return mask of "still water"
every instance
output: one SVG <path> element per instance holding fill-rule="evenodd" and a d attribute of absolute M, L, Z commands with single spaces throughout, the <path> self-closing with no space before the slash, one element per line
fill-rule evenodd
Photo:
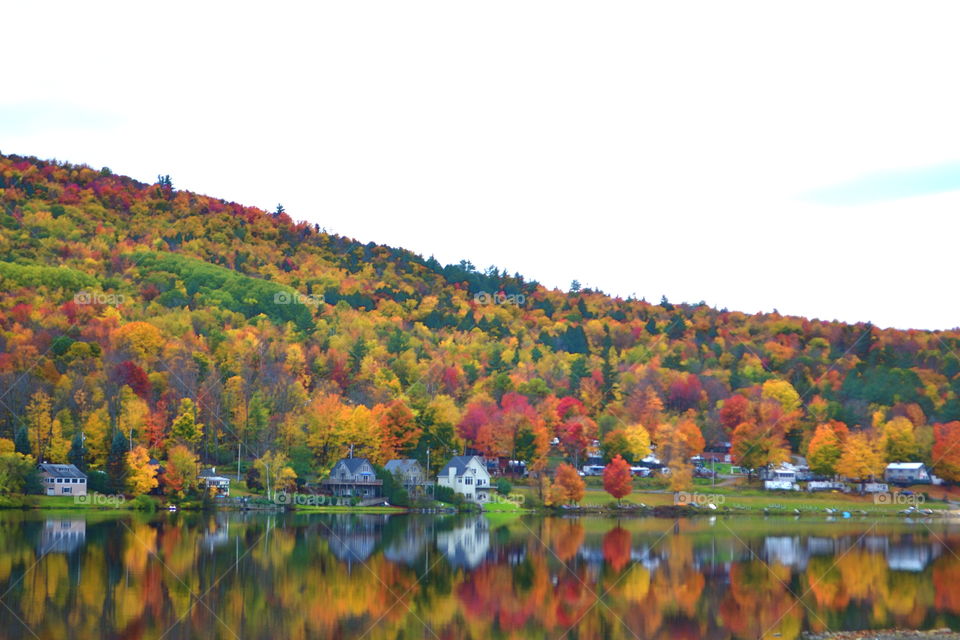
<path fill-rule="evenodd" d="M 760 518 L 629 519 L 396 515 L 272 515 L 235 513 L 138 515 L 2 512 L 0 522 L 0 638 L 79 639 L 98 638 L 351 639 L 476 638 L 795 638 L 804 630 L 840 630 L 889 627 L 919 628 L 960 627 L 960 523 Z"/>

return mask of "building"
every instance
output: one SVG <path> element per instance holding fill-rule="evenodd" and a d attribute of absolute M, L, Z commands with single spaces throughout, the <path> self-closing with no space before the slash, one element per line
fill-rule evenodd
<path fill-rule="evenodd" d="M 216 495 L 229 496 L 230 492 L 230 478 L 218 474 L 215 467 L 210 468 L 201 470 L 198 476 L 198 480 L 201 487 L 215 489 Z"/>
<path fill-rule="evenodd" d="M 396 459 L 388 461 L 384 469 L 399 478 L 400 482 L 404 488 L 411 496 L 416 495 L 421 495 L 426 492 L 427 480 L 427 473 L 417 459 Z"/>
<path fill-rule="evenodd" d="M 799 490 L 798 479 L 799 481 L 799 471 L 797 467 L 788 463 L 782 463 L 779 468 L 765 470 L 761 475 L 764 480 L 764 488 L 767 490 Z"/>
<path fill-rule="evenodd" d="M 87 476 L 72 464 L 54 464 L 45 463 L 38 465 L 42 484 L 46 495 L 60 495 L 83 496 L 87 495 Z"/>
<path fill-rule="evenodd" d="M 335 464 L 327 478 L 322 482 L 322 486 L 334 496 L 345 497 L 355 496 L 360 497 L 377 497 L 382 495 L 382 481 L 376 477 L 372 463 L 366 458 L 351 458 L 343 458 Z"/>
<path fill-rule="evenodd" d="M 469 500 L 482 503 L 488 502 L 490 497 L 490 475 L 485 465 L 478 456 L 456 456 L 447 463 L 438 476 L 438 486 L 449 487 Z"/>
<path fill-rule="evenodd" d="M 888 483 L 906 484 L 931 483 L 931 476 L 926 466 L 920 462 L 895 462 L 887 465 L 884 474 L 884 478 Z"/>

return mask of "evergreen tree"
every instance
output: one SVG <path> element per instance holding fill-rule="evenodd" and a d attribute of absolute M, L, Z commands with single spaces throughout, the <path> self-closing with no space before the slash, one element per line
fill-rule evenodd
<path fill-rule="evenodd" d="M 16 452 L 27 455 L 31 454 L 31 450 L 27 428 L 22 426 L 21 428 L 16 431 L 14 442 Z"/>
<path fill-rule="evenodd" d="M 120 430 L 116 430 L 112 440 L 107 460 L 107 472 L 109 480 L 109 488 L 112 493 L 122 493 L 125 487 L 126 471 L 126 455 L 130 448 L 128 440 Z"/>
<path fill-rule="evenodd" d="M 83 432 L 77 431 L 74 436 L 68 456 L 68 461 L 76 466 L 80 470 L 85 472 L 87 468 L 86 461 L 86 452 L 83 440 Z"/>

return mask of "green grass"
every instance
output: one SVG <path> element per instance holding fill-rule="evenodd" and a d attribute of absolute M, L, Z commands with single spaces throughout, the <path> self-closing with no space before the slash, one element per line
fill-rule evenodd
<path fill-rule="evenodd" d="M 792 513 L 795 508 L 805 512 L 824 514 L 827 508 L 853 512 L 861 510 L 874 514 L 894 515 L 908 507 L 903 504 L 876 504 L 871 496 L 862 496 L 837 493 L 775 492 L 754 488 L 738 488 L 694 485 L 694 492 L 704 496 L 704 502 L 712 502 L 723 509 L 753 513 L 760 513 L 767 509 L 771 511 Z M 623 504 L 644 504 L 650 507 L 674 505 L 674 494 L 669 491 L 647 491 L 635 488 L 633 492 L 623 499 Z M 600 488 L 589 483 L 580 505 L 588 507 L 605 507 L 613 504 L 616 500 Z M 948 510 L 952 507 L 944 502 L 928 501 L 918 507 L 939 511 Z M 518 487 L 515 491 L 529 497 L 534 495 L 532 487 Z"/>
<path fill-rule="evenodd" d="M 62 509 L 95 510 L 129 509 L 133 506 L 132 499 L 125 499 L 121 502 L 116 501 L 112 496 L 108 496 L 91 491 L 82 502 L 76 500 L 79 496 L 49 496 L 45 495 L 27 496 L 26 498 L 33 508 L 42 509 Z"/>

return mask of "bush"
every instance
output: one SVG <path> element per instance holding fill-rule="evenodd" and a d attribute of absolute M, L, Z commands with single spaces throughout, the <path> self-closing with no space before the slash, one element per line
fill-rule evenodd
<path fill-rule="evenodd" d="M 132 508 L 138 511 L 150 512 L 151 513 L 157 511 L 157 501 L 153 498 L 147 495 L 138 495 L 132 502 Z"/>
<path fill-rule="evenodd" d="M 509 495 L 513 488 L 512 484 L 505 478 L 501 478 L 496 481 L 496 489 L 499 494 L 505 496 Z"/>
<path fill-rule="evenodd" d="M 437 501 L 454 504 L 458 504 L 463 501 L 462 495 L 458 494 L 450 487 L 436 485 L 434 493 L 434 497 Z"/>

